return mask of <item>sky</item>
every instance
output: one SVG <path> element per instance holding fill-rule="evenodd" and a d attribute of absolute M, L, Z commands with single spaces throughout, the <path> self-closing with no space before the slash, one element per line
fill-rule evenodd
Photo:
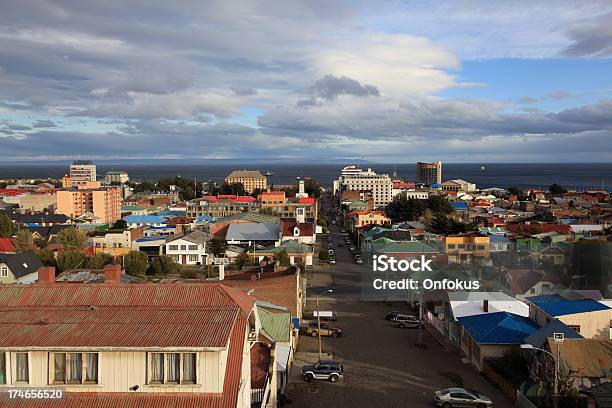
<path fill-rule="evenodd" d="M 0 13 L 0 161 L 88 159 L 207 159 L 324 161 L 356 159 L 390 163 L 436 160 L 456 162 L 612 162 L 612 1 L 534 1 L 450 0 L 446 1 L 242 0 L 109 0 L 102 2 L 75 0 L 6 0 Z"/>

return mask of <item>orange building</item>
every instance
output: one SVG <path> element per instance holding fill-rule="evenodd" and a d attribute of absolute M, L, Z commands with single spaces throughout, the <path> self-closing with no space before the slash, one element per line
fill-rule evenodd
<path fill-rule="evenodd" d="M 353 229 L 361 229 L 366 226 L 373 225 L 378 225 L 382 226 L 391 224 L 391 219 L 386 216 L 384 212 L 380 211 L 359 210 L 355 211 L 351 211 L 348 215 L 351 219 L 351 224 Z"/>
<path fill-rule="evenodd" d="M 464 235 L 458 236 L 447 236 L 444 240 L 444 245 L 445 251 L 448 256 L 449 263 L 457 263 L 462 264 L 467 263 L 471 263 L 475 261 L 485 261 L 489 259 L 490 253 L 490 240 L 488 236 Z"/>
<path fill-rule="evenodd" d="M 94 188 L 88 188 L 88 182 L 84 185 L 75 188 L 59 190 L 57 193 L 57 213 L 63 214 L 69 217 L 74 218 L 89 214 L 94 218 L 96 223 L 102 223 L 111 224 L 121 218 L 121 189 L 116 187 Z"/>

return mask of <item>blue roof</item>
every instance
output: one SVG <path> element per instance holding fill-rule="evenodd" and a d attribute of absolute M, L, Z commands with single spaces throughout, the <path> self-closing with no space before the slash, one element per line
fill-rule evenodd
<path fill-rule="evenodd" d="M 196 222 L 198 223 L 205 222 L 210 222 L 215 220 L 215 217 L 207 215 L 201 215 L 196 218 Z"/>
<path fill-rule="evenodd" d="M 552 338 L 555 333 L 563 333 L 565 338 L 582 338 L 582 336 L 562 322 L 558 320 L 554 320 L 538 330 L 526 338 L 525 339 L 525 343 L 531 344 L 535 347 L 540 348 L 545 342 L 546 344 L 548 338 Z"/>
<path fill-rule="evenodd" d="M 161 216 L 147 215 L 131 215 L 123 218 L 127 223 L 161 223 L 166 222 L 167 218 Z"/>
<path fill-rule="evenodd" d="M 144 242 L 161 240 L 165 240 L 165 237 L 159 236 L 149 236 L 147 237 L 142 237 L 135 240 L 137 242 Z"/>
<path fill-rule="evenodd" d="M 145 229 L 147 230 L 158 230 L 169 229 L 173 229 L 176 227 L 172 226 L 150 226 Z"/>
<path fill-rule="evenodd" d="M 555 293 L 552 294 L 539 296 L 527 297 L 528 300 L 532 302 L 545 301 L 559 301 L 568 300 L 559 294 Z"/>
<path fill-rule="evenodd" d="M 506 243 L 510 244 L 514 242 L 513 241 L 506 237 L 494 234 L 489 236 L 490 243 Z"/>
<path fill-rule="evenodd" d="M 581 313 L 606 310 L 611 308 L 595 300 L 591 299 L 567 300 L 547 300 L 542 300 L 534 298 L 527 298 L 539 308 L 553 317 Z"/>
<path fill-rule="evenodd" d="M 459 322 L 478 343 L 483 344 L 523 344 L 526 337 L 538 330 L 538 326 L 528 318 L 510 313 L 506 312 L 496 312 L 463 317 L 458 318 Z"/>
<path fill-rule="evenodd" d="M 451 202 L 449 203 L 452 209 L 455 210 L 466 210 L 468 209 L 468 205 L 466 202 L 462 202 Z"/>

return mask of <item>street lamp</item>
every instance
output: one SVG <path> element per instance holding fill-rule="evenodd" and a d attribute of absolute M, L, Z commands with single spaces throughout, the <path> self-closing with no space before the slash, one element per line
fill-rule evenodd
<path fill-rule="evenodd" d="M 327 289 L 316 297 L 317 317 L 317 324 L 318 328 L 317 332 L 318 336 L 318 349 L 319 361 L 321 361 L 322 355 L 321 331 L 320 319 L 319 298 L 323 296 L 328 293 L 332 293 L 334 291 L 331 289 Z"/>
<path fill-rule="evenodd" d="M 535 347 L 531 344 L 521 344 L 520 347 L 521 349 L 536 350 L 543 352 L 552 358 L 555 365 L 554 383 L 553 406 L 554 408 L 558 408 L 558 386 L 559 364 L 559 355 L 555 356 L 550 352 L 545 349 Z M 557 355 L 558 353 L 558 345 L 557 347 Z"/>

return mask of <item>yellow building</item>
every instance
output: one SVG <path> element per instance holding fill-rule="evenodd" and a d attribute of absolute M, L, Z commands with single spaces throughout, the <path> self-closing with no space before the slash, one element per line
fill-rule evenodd
<path fill-rule="evenodd" d="M 488 236 L 464 235 L 459 236 L 447 236 L 444 240 L 444 247 L 445 251 L 448 256 L 448 262 L 462 264 L 488 260 L 489 258 L 490 240 Z"/>
<path fill-rule="evenodd" d="M 242 183 L 247 193 L 253 193 L 256 189 L 265 190 L 267 187 L 267 178 L 258 170 L 248 170 L 239 170 L 233 171 L 226 177 L 225 182 L 229 184 Z"/>
<path fill-rule="evenodd" d="M 360 211 L 353 211 L 348 214 L 351 219 L 351 224 L 353 229 L 361 229 L 369 225 L 378 225 L 382 226 L 391 224 L 391 219 L 385 215 L 385 213 L 381 211 L 371 211 L 364 210 Z"/>

